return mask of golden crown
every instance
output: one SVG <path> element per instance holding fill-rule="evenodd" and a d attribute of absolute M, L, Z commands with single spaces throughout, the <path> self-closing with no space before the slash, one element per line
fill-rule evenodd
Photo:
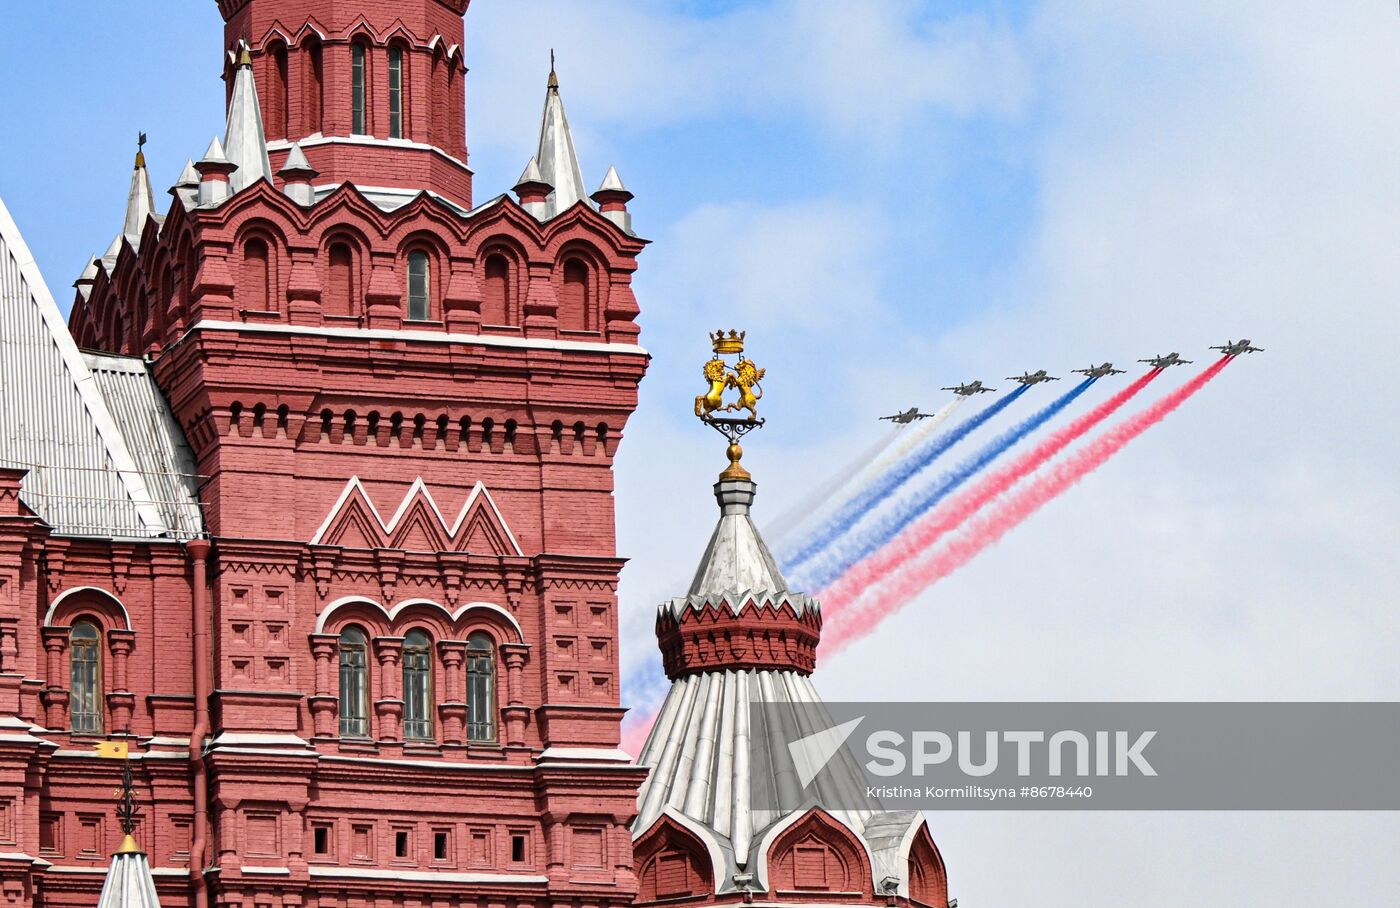
<path fill-rule="evenodd" d="M 716 354 L 729 354 L 742 353 L 744 349 L 744 340 L 747 332 L 740 332 L 736 330 L 730 330 L 727 335 L 721 330 L 710 334 L 713 349 Z"/>

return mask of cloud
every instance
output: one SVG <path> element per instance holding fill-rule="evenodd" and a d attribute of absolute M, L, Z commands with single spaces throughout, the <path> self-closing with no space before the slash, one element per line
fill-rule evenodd
<path fill-rule="evenodd" d="M 799 115 L 848 139 L 863 142 L 896 135 L 917 117 L 933 109 L 964 117 L 982 111 L 1010 117 L 1025 105 L 1030 83 L 1015 31 L 993 15 L 977 14 L 927 21 L 921 4 L 907 0 L 886 0 L 857 4 L 824 0 L 781 0 L 740 6 L 720 15 L 699 16 L 669 5 L 608 0 L 557 0 L 543 3 L 481 5 L 471 20 L 473 136 L 492 143 L 532 135 L 551 43 L 558 51 L 564 90 L 576 123 L 591 131 L 648 130 L 723 115 L 779 122 Z"/>

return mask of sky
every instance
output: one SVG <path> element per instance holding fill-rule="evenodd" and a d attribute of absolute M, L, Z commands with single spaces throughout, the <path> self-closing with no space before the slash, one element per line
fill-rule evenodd
<path fill-rule="evenodd" d="M 959 2 L 782 0 L 477 0 L 468 16 L 469 135 L 479 200 L 506 190 L 532 154 L 551 46 L 587 180 L 599 181 L 612 163 L 633 191 L 636 229 L 651 240 L 635 283 L 653 363 L 618 457 L 619 550 L 625 557 L 623 667 L 651 658 L 653 605 L 684 590 L 716 516 L 709 486 L 723 462 L 722 443 L 689 415 L 712 328 L 748 329 L 750 355 L 767 369 L 764 430 L 746 443 L 761 525 L 870 444 L 882 413 L 943 404 L 938 388 L 957 382 L 1177 351 L 1204 361 L 1208 345 L 1246 334 L 1268 350 L 1233 365 L 1197 398 L 981 557 L 816 671 L 817 688 L 830 700 L 1397 699 L 1400 394 L 1392 377 L 1400 324 L 1400 51 L 1394 2 L 1028 0 Z M 0 149 L 0 190 L 58 296 L 118 230 L 136 132 L 146 130 L 153 178 L 163 187 L 222 130 L 221 29 L 214 2 L 69 0 L 7 7 L 0 35 L 0 106 L 11 129 Z M 1389 814 L 940 812 L 929 817 L 960 904 L 1176 906 L 1188 901 L 1288 905 L 1388 903 L 1400 881 L 1392 853 L 1400 819 Z"/>

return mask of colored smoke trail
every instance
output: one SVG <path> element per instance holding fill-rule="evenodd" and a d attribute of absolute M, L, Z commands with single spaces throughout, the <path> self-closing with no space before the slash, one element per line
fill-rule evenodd
<path fill-rule="evenodd" d="M 640 706 L 632 707 L 637 712 L 629 713 L 624 720 L 622 729 L 621 748 L 635 759 L 640 755 L 652 727 L 659 713 L 659 703 L 651 703 L 644 707 Z"/>
<path fill-rule="evenodd" d="M 836 538 L 848 530 L 860 517 L 894 493 L 901 485 L 954 445 L 998 414 L 1028 390 L 1029 385 L 1021 385 L 949 433 L 935 437 L 879 476 L 820 526 L 791 557 L 781 559 L 785 570 L 793 570 L 819 554 Z"/>
<path fill-rule="evenodd" d="M 955 413 L 967 398 L 956 396 L 929 419 L 918 421 L 915 425 L 902 427 L 868 458 L 834 474 L 829 482 L 823 485 L 821 493 L 805 496 L 800 507 L 789 508 L 784 514 L 764 527 L 765 538 L 773 548 L 782 548 L 792 536 L 825 516 L 855 496 L 891 464 L 901 459 L 925 440 Z M 775 530 L 770 535 L 769 526 Z"/>
<path fill-rule="evenodd" d="M 894 574 L 872 590 L 870 604 L 861 609 L 861 627 L 853 632 L 849 630 L 829 637 L 827 653 L 838 651 L 858 637 L 867 634 L 881 622 L 927 588 L 955 571 L 1108 460 L 1130 442 L 1173 412 L 1223 370 L 1232 357 L 1225 356 L 1184 385 L 1114 428 L 1110 429 L 989 513 L 973 521 L 965 533 L 942 547 L 928 552 L 902 572 Z"/>
<path fill-rule="evenodd" d="M 1091 377 L 1082 381 L 1045 407 L 999 435 L 991 442 L 916 494 L 897 502 L 892 511 L 879 517 L 868 527 L 856 529 L 834 541 L 822 557 L 808 564 L 808 570 L 796 569 L 788 579 L 798 589 L 820 589 L 834 582 L 854 565 L 872 555 L 922 515 L 927 513 L 971 478 L 994 462 L 997 458 L 1057 415 L 1092 386 L 1097 379 Z"/>
<path fill-rule="evenodd" d="M 838 498 L 847 485 L 852 483 L 852 477 L 862 476 L 897 439 L 911 431 L 909 426 L 895 425 L 868 448 L 805 495 L 770 523 L 775 529 L 774 541 L 780 540 L 788 528 L 794 528 Z"/>
<path fill-rule="evenodd" d="M 1154 368 L 1090 411 L 1054 433 L 1011 464 L 985 477 L 969 490 L 954 498 L 944 507 L 928 515 L 873 556 L 857 564 L 819 594 L 819 599 L 832 605 L 825 609 L 832 618 L 825 639 L 828 645 L 839 649 L 846 641 L 846 637 L 860 632 L 846 629 L 854 622 L 863 622 L 866 609 L 846 606 L 855 603 L 863 592 L 923 552 L 1018 482 L 1039 468 L 1131 400 L 1163 371 Z"/>

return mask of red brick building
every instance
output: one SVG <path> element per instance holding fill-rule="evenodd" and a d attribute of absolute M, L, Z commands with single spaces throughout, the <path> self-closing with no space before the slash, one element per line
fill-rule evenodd
<path fill-rule="evenodd" d="M 110 811 L 116 768 L 92 757 L 95 740 L 128 737 L 147 814 L 139 835 L 166 906 L 622 905 L 636 890 L 629 831 L 642 772 L 620 750 L 612 462 L 646 368 L 630 281 L 644 243 L 631 233 L 625 188 L 612 172 L 588 198 L 552 74 L 538 151 L 515 193 L 475 205 L 465 143 L 464 0 L 220 0 L 227 36 L 228 127 L 159 207 L 138 154 L 122 233 L 82 275 L 66 331 L 9 215 L 2 215 L 5 373 L 0 427 L 0 889 L 7 904 L 93 905 L 120 833 Z"/>
<path fill-rule="evenodd" d="M 94 756 L 98 740 L 127 741 L 144 815 L 136 835 L 165 908 L 519 908 L 620 906 L 643 902 L 769 900 L 945 903 L 941 866 L 923 823 L 797 812 L 772 834 L 772 860 L 682 803 L 674 772 L 637 798 L 647 771 L 621 751 L 612 463 L 647 366 L 630 280 L 645 243 L 632 232 L 628 192 L 613 169 L 587 194 L 554 74 L 550 73 L 537 153 L 510 194 L 476 204 L 465 139 L 464 16 L 469 0 L 218 0 L 226 35 L 227 128 L 158 203 L 138 152 L 121 233 L 81 275 L 67 326 L 3 204 L 0 208 L 0 903 L 22 906 L 93 906 L 122 833 L 111 812 L 117 767 Z M 793 843 L 817 836 L 831 849 L 832 883 L 814 887 L 792 883 Z M 736 669 L 675 650 L 668 663 L 680 679 Z M 701 589 L 693 615 L 713 618 L 725 588 Z M 821 621 L 799 607 L 781 621 L 814 634 Z M 789 668 L 805 683 L 811 652 L 803 648 Z M 691 787 L 689 800 L 717 806 L 716 790 Z M 662 765 L 666 741 L 661 726 L 648 763 Z M 689 855 L 679 890 L 674 855 Z"/>

